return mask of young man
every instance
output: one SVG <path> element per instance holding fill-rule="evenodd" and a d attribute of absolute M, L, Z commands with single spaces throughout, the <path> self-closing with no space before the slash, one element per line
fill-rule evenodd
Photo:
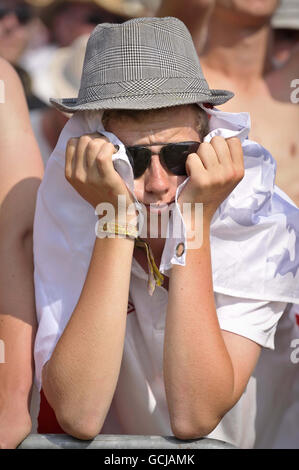
<path fill-rule="evenodd" d="M 174 435 L 184 440 L 208 435 L 245 447 L 252 446 L 252 422 L 255 414 L 248 411 L 248 400 L 254 400 L 254 391 L 247 385 L 263 346 L 272 348 L 276 324 L 288 303 L 298 299 L 298 254 L 289 263 L 284 253 L 295 249 L 297 209 L 273 188 L 275 165 L 267 151 L 248 139 L 249 121 L 247 114 L 231 115 L 210 108 L 231 98 L 231 92 L 210 89 L 203 76 L 191 37 L 184 24 L 174 18 L 142 18 L 119 25 L 102 24 L 95 29 L 88 42 L 78 99 L 52 100 L 59 109 L 76 113 L 64 129 L 49 163 L 39 195 L 35 223 L 35 284 L 39 325 L 35 349 L 37 380 L 63 431 L 82 439 L 90 439 L 100 432 L 110 433 Z M 139 248 L 135 213 L 131 211 L 124 223 L 123 216 L 129 206 L 142 203 L 146 208 L 146 217 L 150 222 L 154 213 L 160 220 L 171 204 L 173 209 L 167 226 L 173 227 L 178 220 L 184 229 L 173 236 L 163 232 L 161 237 L 152 238 L 150 230 L 143 233 L 144 251 Z M 96 212 L 104 217 L 103 207 L 116 216 L 105 225 L 98 224 L 95 236 Z M 202 241 L 190 249 L 194 232 L 202 234 Z M 124 212 L 119 211 L 118 196 L 122 196 Z M 210 133 L 203 139 L 208 120 Z"/>

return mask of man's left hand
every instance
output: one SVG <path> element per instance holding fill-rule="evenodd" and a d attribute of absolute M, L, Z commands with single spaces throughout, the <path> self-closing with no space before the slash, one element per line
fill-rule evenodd
<path fill-rule="evenodd" d="M 190 178 L 180 195 L 178 201 L 180 204 L 185 203 L 202 203 L 204 216 L 210 221 L 218 207 L 227 197 L 242 179 L 244 175 L 244 165 L 243 152 L 240 140 L 236 137 L 225 139 L 219 136 L 214 136 L 209 144 L 208 142 L 201 143 L 197 152 L 189 155 L 186 162 L 186 167 L 187 173 Z"/>

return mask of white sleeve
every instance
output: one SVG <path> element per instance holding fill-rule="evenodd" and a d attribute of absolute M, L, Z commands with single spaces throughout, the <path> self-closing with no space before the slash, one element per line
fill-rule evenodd
<path fill-rule="evenodd" d="M 239 298 L 218 293 L 215 293 L 215 299 L 218 318 L 220 328 L 248 338 L 262 346 L 267 348 L 274 349 L 274 338 L 278 322 L 288 304 L 284 302 L 255 300 Z"/>

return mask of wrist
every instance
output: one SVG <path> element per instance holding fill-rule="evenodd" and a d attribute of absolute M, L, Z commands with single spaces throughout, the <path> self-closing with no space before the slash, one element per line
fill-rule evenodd
<path fill-rule="evenodd" d="M 182 216 L 184 222 L 186 233 L 186 240 L 189 242 L 195 243 L 193 248 L 198 248 L 199 240 L 201 245 L 202 240 L 209 237 L 211 221 L 213 217 L 214 211 L 202 203 L 191 204 L 187 204 L 187 208 L 183 207 Z"/>

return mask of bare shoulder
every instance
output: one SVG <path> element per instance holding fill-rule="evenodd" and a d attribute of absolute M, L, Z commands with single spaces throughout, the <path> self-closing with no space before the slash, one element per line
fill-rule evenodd
<path fill-rule="evenodd" d="M 0 100 L 0 117 L 8 108 L 12 109 L 17 106 L 24 107 L 23 112 L 26 112 L 26 102 L 24 93 L 22 85 L 17 73 L 11 64 L 4 59 L 0 57 L 0 93 L 1 91 Z"/>
<path fill-rule="evenodd" d="M 0 83 L 1 87 L 0 106 L 0 113 L 2 137 L 10 127 L 10 122 L 14 120 L 27 124 L 29 119 L 29 114 L 26 101 L 25 96 L 21 82 L 14 68 L 6 61 L 2 58 L 0 58 Z"/>
<path fill-rule="evenodd" d="M 0 73 L 4 75 L 2 76 L 17 76 L 17 74 L 14 69 L 12 65 L 7 61 L 4 58 L 0 57 Z"/>

